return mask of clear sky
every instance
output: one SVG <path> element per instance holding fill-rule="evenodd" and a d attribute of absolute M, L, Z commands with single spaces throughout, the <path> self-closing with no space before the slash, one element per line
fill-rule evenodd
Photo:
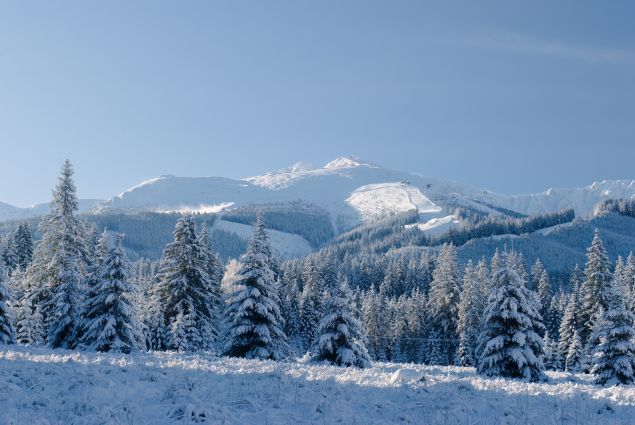
<path fill-rule="evenodd" d="M 603 178 L 635 178 L 635 1 L 438 1 L 221 1 L 0 1 L 0 200 L 22 206 L 48 200 L 61 162 L 68 156 L 75 164 L 80 197 L 107 198 L 147 178 L 162 175 L 243 177 L 281 168 L 301 159 L 319 165 L 337 156 L 352 155 L 396 169 L 450 179 L 505 193 L 542 191 L 548 187 L 581 186 Z"/>

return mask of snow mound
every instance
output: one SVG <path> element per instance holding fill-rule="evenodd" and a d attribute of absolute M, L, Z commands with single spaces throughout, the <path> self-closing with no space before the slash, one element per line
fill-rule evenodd
<path fill-rule="evenodd" d="M 409 184 L 408 183 L 385 183 L 365 185 L 355 190 L 345 201 L 346 203 L 357 211 L 363 219 L 370 219 L 385 216 L 391 213 L 396 213 L 416 210 L 421 214 L 437 213 L 441 211 L 441 208 L 437 206 L 429 199 L 417 188 Z"/>
<path fill-rule="evenodd" d="M 410 369 L 399 369 L 392 374 L 390 379 L 390 383 L 394 385 L 410 383 L 417 383 L 425 381 L 425 375 L 422 371 L 418 370 Z"/>

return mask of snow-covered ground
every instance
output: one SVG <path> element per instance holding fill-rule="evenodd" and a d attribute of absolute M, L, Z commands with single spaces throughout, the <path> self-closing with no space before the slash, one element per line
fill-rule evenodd
<path fill-rule="evenodd" d="M 199 354 L 156 353 L 132 355 L 99 354 L 14 346 L 0 346 L 0 423 L 4 425 L 25 424 L 179 424 L 188 423 L 235 424 L 461 424 L 579 424 L 635 424 L 635 387 L 599 387 L 591 384 L 589 376 L 550 372 L 550 383 L 532 384 L 500 379 L 483 379 L 467 368 L 378 363 L 370 369 L 361 370 L 297 363 L 282 363 L 223 358 Z M 411 377 L 418 377 L 423 374 L 424 382 L 408 381 Z"/>
<path fill-rule="evenodd" d="M 270 239 L 273 249 L 277 251 L 280 256 L 285 259 L 290 259 L 299 258 L 308 255 L 312 250 L 312 248 L 306 239 L 298 235 L 269 229 L 266 232 Z M 224 220 L 218 220 L 215 225 L 217 228 L 234 233 L 243 239 L 248 240 L 253 236 L 253 226 L 239 223 L 231 222 Z"/>
<path fill-rule="evenodd" d="M 409 184 L 397 182 L 398 183 L 388 183 L 364 185 L 358 188 L 347 198 L 345 202 L 356 210 L 363 219 L 371 219 L 386 216 L 392 213 L 406 212 L 412 210 L 416 210 L 421 214 L 435 214 L 441 211 L 441 208 L 437 206 L 424 195 L 420 191 L 419 189 Z"/>

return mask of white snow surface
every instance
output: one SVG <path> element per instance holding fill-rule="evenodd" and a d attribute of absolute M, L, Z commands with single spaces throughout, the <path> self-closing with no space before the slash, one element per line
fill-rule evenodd
<path fill-rule="evenodd" d="M 284 259 L 291 259 L 303 257 L 312 252 L 312 248 L 307 240 L 298 235 L 269 229 L 264 229 L 269 237 L 273 249 Z M 220 219 L 216 222 L 214 227 L 225 231 L 234 233 L 244 240 L 249 240 L 253 235 L 253 226 L 228 221 Z"/>
<path fill-rule="evenodd" d="M 362 186 L 357 189 L 347 198 L 345 202 L 359 212 L 362 218 L 366 220 L 385 216 L 393 213 L 406 212 L 412 210 L 416 210 L 420 213 L 437 213 L 441 211 L 441 208 L 437 206 L 424 195 L 423 195 L 419 189 L 409 184 L 401 183 L 382 183 Z"/>
<path fill-rule="evenodd" d="M 0 346 L 0 422 L 4 425 L 33 424 L 172 424 L 195 423 L 226 424 L 418 424 L 434 425 L 495 424 L 536 424 L 545 425 L 568 424 L 632 424 L 635 418 L 635 390 L 634 386 L 600 387 L 593 385 L 591 376 L 549 372 L 550 382 L 532 384 L 506 379 L 487 379 L 477 376 L 472 368 L 446 367 L 376 363 L 372 368 L 363 370 L 297 362 L 277 362 L 223 358 L 205 354 L 145 353 L 130 355 L 102 354 L 17 346 Z M 405 369 L 411 374 L 424 374 L 425 381 L 391 380 L 395 373 Z"/>
<path fill-rule="evenodd" d="M 447 232 L 452 228 L 456 228 L 461 224 L 457 217 L 453 215 L 443 217 L 433 218 L 423 223 L 418 223 L 406 225 L 406 228 L 415 227 L 429 235 L 439 235 L 443 234 Z"/>

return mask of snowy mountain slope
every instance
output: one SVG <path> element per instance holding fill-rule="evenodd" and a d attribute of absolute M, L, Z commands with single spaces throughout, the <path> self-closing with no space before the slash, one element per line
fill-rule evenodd
<path fill-rule="evenodd" d="M 24 208 L 16 207 L 6 203 L 0 202 L 0 222 L 16 220 L 22 220 L 48 214 L 50 211 L 50 207 L 49 203 L 43 203 Z M 102 200 L 90 199 L 81 199 L 79 202 L 79 212 L 89 212 L 96 208 L 99 204 L 103 202 Z"/>
<path fill-rule="evenodd" d="M 622 198 L 635 199 L 635 180 L 604 180 L 581 188 L 550 189 L 542 193 L 523 195 L 503 195 L 490 192 L 483 192 L 482 197 L 490 202 L 512 210 L 531 215 L 539 213 L 556 211 L 567 208 L 574 208 L 577 215 L 589 215 L 597 203 L 606 199 L 617 199 Z"/>
<path fill-rule="evenodd" d="M 172 352 L 158 352 L 129 355 L 77 352 L 18 346 L 0 346 L 0 423 L 8 425 L 29 424 L 145 424 L 161 425 L 190 423 L 237 424 L 423 424 L 431 425 L 506 424 L 546 425 L 551 424 L 631 424 L 635 410 L 635 389 L 631 386 L 600 387 L 593 385 L 591 376 L 549 372 L 550 382 L 530 384 L 514 380 L 481 378 L 468 368 L 378 363 L 366 370 L 307 364 L 300 362 L 279 362 L 221 358 L 203 354 L 180 354 Z M 393 381 L 393 376 L 415 376 L 424 375 L 424 382 Z"/>
<path fill-rule="evenodd" d="M 432 185 L 432 180 L 379 167 L 375 165 L 359 162 L 346 158 L 339 158 L 318 169 L 301 163 L 277 172 L 241 180 L 212 177 L 184 177 L 164 176 L 141 183 L 104 203 L 96 211 L 102 213 L 125 210 L 132 211 L 178 211 L 191 210 L 195 211 L 217 209 L 229 205 L 237 207 L 252 204 L 275 202 L 290 202 L 300 200 L 312 203 L 324 208 L 332 214 L 334 223 L 350 226 L 358 223 L 362 220 L 399 212 L 411 208 L 420 209 L 422 213 L 435 213 L 441 210 L 432 198 L 441 199 L 447 188 L 437 189 L 438 184 Z"/>
<path fill-rule="evenodd" d="M 269 236 L 272 247 L 284 259 L 292 259 L 302 257 L 308 255 L 313 249 L 307 240 L 298 235 L 267 229 L 266 232 Z M 253 226 L 227 221 L 222 219 L 215 222 L 214 229 L 220 229 L 225 231 L 234 233 L 245 240 L 249 240 L 253 234 Z"/>

